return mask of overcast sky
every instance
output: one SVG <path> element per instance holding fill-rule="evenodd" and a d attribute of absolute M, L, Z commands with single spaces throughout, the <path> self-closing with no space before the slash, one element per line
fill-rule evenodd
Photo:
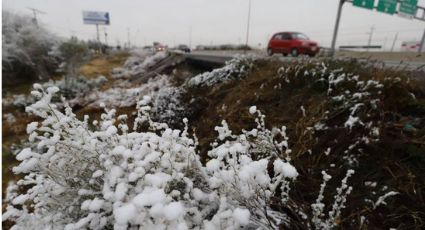
<path fill-rule="evenodd" d="M 171 46 L 191 43 L 192 47 L 201 44 L 244 43 L 245 40 L 249 0 L 78 0 L 3 0 L 3 8 L 18 13 L 33 15 L 26 7 L 33 7 L 47 13 L 38 16 L 39 21 L 43 23 L 52 31 L 60 36 L 67 37 L 74 35 L 83 39 L 96 39 L 96 30 L 94 25 L 83 25 L 82 16 L 82 10 L 105 11 L 110 13 L 111 25 L 105 27 L 108 34 L 108 44 L 122 44 L 127 41 L 127 35 L 129 30 L 131 43 L 139 46 L 151 45 L 154 40 Z M 338 0 L 252 0 L 250 35 L 249 44 L 253 46 L 264 45 L 272 34 L 279 31 L 298 31 L 303 32 L 323 46 L 329 46 L 336 17 Z M 390 49 L 396 33 L 399 32 L 396 48 L 400 46 L 401 41 L 409 41 L 420 40 L 425 28 L 425 21 L 404 19 L 396 15 L 388 15 L 374 11 L 355 7 L 350 3 L 345 3 L 343 10 L 337 45 L 366 45 L 372 25 L 375 29 L 372 38 L 373 44 L 385 45 L 386 49 Z M 101 26 L 101 38 L 104 42 L 103 26 Z M 425 6 L 425 0 L 419 0 L 419 5 Z"/>

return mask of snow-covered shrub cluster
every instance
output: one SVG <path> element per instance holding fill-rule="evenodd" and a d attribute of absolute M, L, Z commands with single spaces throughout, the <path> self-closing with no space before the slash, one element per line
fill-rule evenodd
<path fill-rule="evenodd" d="M 142 49 L 135 49 L 130 52 L 130 57 L 126 61 L 122 67 L 114 68 L 112 71 L 112 76 L 115 78 L 129 78 L 143 74 L 150 68 L 160 61 L 167 57 L 169 53 L 163 52 L 158 52 L 154 54 L 150 51 Z"/>
<path fill-rule="evenodd" d="M 25 76 L 17 74 L 15 77 L 23 77 L 30 78 L 47 77 L 48 73 L 52 73 L 55 69 L 57 63 L 56 59 L 48 54 L 52 47 L 58 43 L 58 38 L 48 31 L 41 25 L 34 24 L 31 17 L 15 14 L 11 12 L 3 10 L 2 13 L 2 59 L 4 77 L 11 77 L 16 73 L 20 72 L 35 75 L 33 76 Z M 6 79 L 11 82 L 15 80 L 7 78 Z"/>
<path fill-rule="evenodd" d="M 251 68 L 253 59 L 252 57 L 244 56 L 240 55 L 226 62 L 225 67 L 215 69 L 210 72 L 206 72 L 198 75 L 190 79 L 187 83 L 187 87 L 196 87 L 211 86 L 215 84 L 233 80 L 241 79 L 245 77 L 248 73 Z"/>
<path fill-rule="evenodd" d="M 77 98 L 78 99 L 84 97 L 89 93 L 103 85 L 108 80 L 103 76 L 99 76 L 93 79 L 89 79 L 83 76 L 67 79 L 65 78 L 57 81 L 51 81 L 41 84 L 45 88 L 55 86 L 60 89 L 62 95 L 69 99 Z"/>
<path fill-rule="evenodd" d="M 307 64 L 300 64 L 293 67 L 283 67 L 278 70 L 279 77 L 285 79 L 286 84 L 296 86 L 300 84 L 311 84 L 314 89 L 326 92 L 328 100 L 328 108 L 323 119 L 316 123 L 307 131 L 316 132 L 324 131 L 328 129 L 344 128 L 348 130 L 348 135 L 352 135 L 353 139 L 351 144 L 344 152 L 344 158 L 347 164 L 352 167 L 358 165 L 357 156 L 362 152 L 360 145 L 379 140 L 380 119 L 376 119 L 379 115 L 380 99 L 384 85 L 378 81 L 372 80 L 362 81 L 358 75 L 346 72 L 342 69 L 332 69 L 324 63 L 309 63 Z M 334 119 L 343 116 L 345 117 L 343 123 L 337 123 Z M 291 72 L 295 74 L 295 78 L 290 79 L 287 74 Z M 392 79 L 386 79 L 386 81 L 395 81 Z M 336 111 L 339 115 L 335 116 Z"/>
<path fill-rule="evenodd" d="M 182 130 L 172 130 L 167 124 L 155 122 L 150 117 L 152 99 L 146 95 L 137 105 L 138 113 L 132 130 L 127 124 L 129 118 L 125 115 L 117 115 L 115 109 L 106 109 L 100 120 L 90 121 L 87 115 L 80 121 L 68 106 L 63 113 L 50 101 L 60 89 L 56 87 L 44 88 L 36 83 L 32 93 L 39 101 L 26 108 L 27 112 L 41 117 L 43 121 L 29 123 L 27 130 L 32 147 L 23 149 L 16 157 L 21 163 L 12 169 L 16 173 L 23 173 L 26 177 L 8 187 L 6 200 L 8 204 L 2 220 L 14 220 L 14 229 L 132 229 L 136 228 L 147 229 L 233 229 L 244 227 L 251 229 L 286 227 L 294 217 L 271 207 L 272 201 L 303 217 L 310 211 L 292 202 L 289 195 L 291 182 L 297 178 L 298 172 L 290 161 L 290 150 L 284 126 L 270 130 L 265 127 L 265 116 L 254 106 L 248 110 L 255 116 L 257 127 L 234 135 L 225 121 L 214 129 L 219 133 L 217 139 L 211 144 L 212 148 L 207 154 L 212 158 L 206 165 L 202 165 L 196 150 L 197 138 L 189 136 L 188 119 L 182 119 L 186 127 Z M 347 180 L 353 171 L 349 171 L 335 197 L 334 212 L 329 214 L 330 221 L 338 218 L 351 188 L 347 188 Z M 319 212 L 323 209 L 322 198 L 318 197 L 315 214 L 319 226 L 322 218 Z M 17 192 L 23 187 L 28 188 L 25 193 Z M 324 184 L 319 195 L 323 195 Z M 302 220 L 309 223 L 306 217 Z"/>
<path fill-rule="evenodd" d="M 25 108 L 25 106 L 29 105 L 35 102 L 34 97 L 30 95 L 20 94 L 14 94 L 16 95 L 7 96 L 3 98 L 2 99 L 2 105 L 5 106 L 13 106 L 19 108 Z"/>
<path fill-rule="evenodd" d="M 68 99 L 68 103 L 72 106 L 79 104 L 79 101 L 83 101 L 87 99 L 92 93 L 94 91 L 101 86 L 107 81 L 106 77 L 102 76 L 96 77 L 98 78 L 89 79 L 83 76 L 80 76 L 76 78 L 63 79 L 55 81 L 51 80 L 40 85 L 44 88 L 54 86 L 58 87 L 61 91 L 61 95 Z M 3 106 L 13 106 L 23 108 L 37 101 L 30 95 L 16 94 L 8 97 L 3 98 L 2 102 Z M 62 103 L 57 96 L 54 101 L 60 104 Z"/>
<path fill-rule="evenodd" d="M 15 116 L 11 113 L 5 113 L 3 114 L 3 118 L 8 124 L 12 124 L 16 122 L 17 121 Z"/>
<path fill-rule="evenodd" d="M 100 108 L 101 103 L 112 107 L 127 107 L 136 105 L 137 101 L 142 99 L 143 96 L 150 96 L 155 98 L 155 95 L 160 89 L 169 87 L 169 76 L 165 75 L 159 75 L 147 81 L 148 82 L 140 86 L 129 88 L 126 87 L 125 83 L 123 83 L 121 88 L 120 86 L 111 88 L 104 91 L 100 91 L 96 90 L 92 91 L 88 94 L 83 97 L 73 99 L 69 101 L 70 106 L 77 105 L 86 107 L 91 108 Z"/>

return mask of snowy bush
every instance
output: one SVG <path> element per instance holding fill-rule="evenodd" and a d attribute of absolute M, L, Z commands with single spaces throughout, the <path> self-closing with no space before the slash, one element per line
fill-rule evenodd
<path fill-rule="evenodd" d="M 360 147 L 379 140 L 379 130 L 382 125 L 381 120 L 376 118 L 381 117 L 381 107 L 382 91 L 385 83 L 390 83 L 396 81 L 393 79 L 386 79 L 382 82 L 375 80 L 362 80 L 359 75 L 344 71 L 342 68 L 336 69 L 330 68 L 329 63 L 319 62 L 313 62 L 311 63 L 303 63 L 287 67 L 283 67 L 278 70 L 278 77 L 283 79 L 288 86 L 295 88 L 299 87 L 306 88 L 312 88 L 313 90 L 323 92 L 327 98 L 326 110 L 321 119 L 306 130 L 306 132 L 324 132 L 327 130 L 341 128 L 346 130 L 348 135 L 352 136 L 352 142 L 347 146 L 343 153 L 343 159 L 349 167 L 354 167 L 358 166 L 358 156 L 362 151 Z M 303 114 L 310 112 L 303 110 Z M 343 119 L 342 123 L 339 119 Z"/>
<path fill-rule="evenodd" d="M 240 79 L 246 77 L 251 67 L 253 59 L 252 57 L 244 56 L 236 56 L 236 57 L 226 62 L 225 66 L 221 68 L 215 69 L 213 71 L 200 74 L 190 79 L 187 83 L 187 87 L 193 87 L 212 86 L 212 85 L 232 80 Z"/>
<path fill-rule="evenodd" d="M 68 40 L 63 42 L 59 45 L 55 51 L 55 55 L 57 55 L 62 61 L 61 67 L 63 68 L 66 74 L 65 77 L 65 82 L 69 82 L 71 79 L 77 75 L 76 73 L 77 69 L 83 62 L 87 58 L 88 52 L 88 47 L 86 43 L 80 40 L 79 41 L 76 37 L 72 37 Z"/>
<path fill-rule="evenodd" d="M 179 87 L 168 86 L 164 86 L 159 88 L 159 90 L 152 95 L 153 105 L 154 105 L 152 113 L 154 119 L 163 122 L 170 124 L 181 121 L 185 117 L 189 115 L 189 111 L 183 104 L 181 98 L 183 94 L 183 90 Z"/>

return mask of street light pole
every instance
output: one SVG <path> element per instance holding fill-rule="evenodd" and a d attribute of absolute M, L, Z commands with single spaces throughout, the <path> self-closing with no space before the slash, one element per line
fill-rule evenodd
<path fill-rule="evenodd" d="M 367 51 L 369 51 L 369 48 L 371 45 L 373 33 L 375 29 L 374 25 L 373 27 L 372 25 L 371 30 L 369 34 L 368 45 Z"/>
<path fill-rule="evenodd" d="M 424 52 L 425 52 L 425 29 L 421 40 L 420 46 L 418 51 L 419 53 Z"/>
<path fill-rule="evenodd" d="M 251 6 L 251 0 L 249 0 L 248 15 L 247 25 L 246 36 L 246 40 L 244 52 L 245 53 L 247 52 L 248 46 L 249 32 L 250 22 Z"/>
<path fill-rule="evenodd" d="M 335 24 L 334 29 L 332 41 L 331 46 L 331 54 L 330 52 L 331 57 L 333 57 L 335 52 L 335 48 L 337 36 L 338 31 L 339 27 L 340 20 L 342 8 L 344 3 L 347 0 L 340 0 L 339 2 L 337 15 Z"/>
<path fill-rule="evenodd" d="M 392 53 L 394 51 L 394 47 L 398 37 L 398 31 L 395 35 L 392 45 L 391 50 Z"/>

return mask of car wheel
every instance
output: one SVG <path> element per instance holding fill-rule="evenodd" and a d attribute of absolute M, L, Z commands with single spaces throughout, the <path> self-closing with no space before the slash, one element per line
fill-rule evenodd
<path fill-rule="evenodd" d="M 273 54 L 273 52 L 271 48 L 268 48 L 267 51 L 268 56 L 272 56 Z"/>
<path fill-rule="evenodd" d="M 285 57 L 289 55 L 287 53 L 283 53 L 281 54 Z"/>
<path fill-rule="evenodd" d="M 299 54 L 298 50 L 295 48 L 294 47 L 291 51 L 291 55 L 294 57 L 297 57 Z"/>

